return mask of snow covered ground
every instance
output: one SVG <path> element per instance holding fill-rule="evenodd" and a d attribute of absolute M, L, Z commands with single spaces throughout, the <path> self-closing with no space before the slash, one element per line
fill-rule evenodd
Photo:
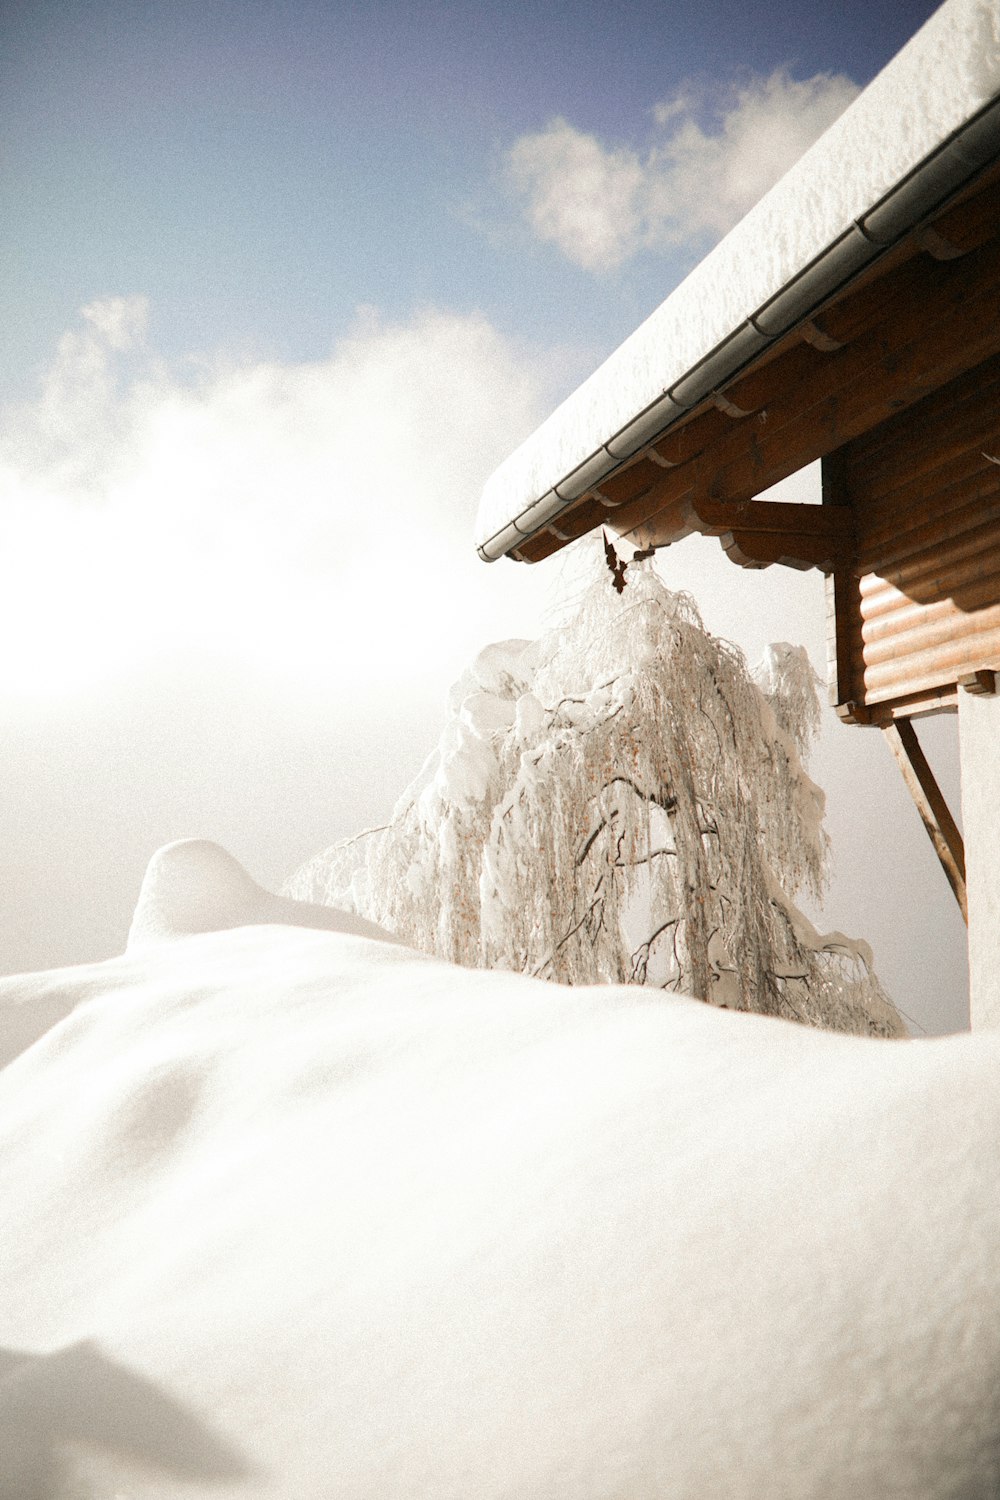
<path fill-rule="evenodd" d="M 636 988 L 565 988 L 510 974 L 466 971 L 355 931 L 321 930 L 316 910 L 266 895 L 213 845 L 177 845 L 154 863 L 125 957 L 0 981 L 0 1206 L 3 1277 L 0 1430 L 3 1500 L 60 1500 L 233 1495 L 288 1500 L 703 1500 L 707 1497 L 983 1497 L 1000 1488 L 1000 1034 L 883 1042 L 838 1036 Z"/>

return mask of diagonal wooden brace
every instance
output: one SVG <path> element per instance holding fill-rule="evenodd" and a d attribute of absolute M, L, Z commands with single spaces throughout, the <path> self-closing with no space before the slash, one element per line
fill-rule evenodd
<path fill-rule="evenodd" d="M 911 720 L 901 717 L 883 727 L 883 732 L 897 762 L 960 907 L 964 920 L 968 925 L 964 842 L 921 747 Z"/>

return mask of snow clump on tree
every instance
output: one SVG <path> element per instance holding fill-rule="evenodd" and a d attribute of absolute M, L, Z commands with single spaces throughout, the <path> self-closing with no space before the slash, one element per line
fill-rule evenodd
<path fill-rule="evenodd" d="M 628 567 L 628 586 L 616 593 L 606 574 L 586 591 L 572 619 L 535 642 L 512 640 L 483 649 L 451 692 L 449 717 L 437 747 L 398 803 L 387 826 L 329 849 L 301 869 L 285 888 L 295 898 L 345 906 L 394 931 L 413 946 L 463 965 L 515 970 L 570 984 L 621 982 L 656 985 L 736 1009 L 759 1011 L 843 1031 L 903 1036 L 905 1028 L 874 974 L 868 946 L 837 933 L 821 936 L 792 902 L 799 892 L 821 897 L 827 849 L 821 790 L 806 776 L 803 760 L 820 721 L 815 675 L 803 648 L 771 646 L 754 682 L 738 649 L 706 632 L 691 597 L 667 590 L 649 562 Z"/>

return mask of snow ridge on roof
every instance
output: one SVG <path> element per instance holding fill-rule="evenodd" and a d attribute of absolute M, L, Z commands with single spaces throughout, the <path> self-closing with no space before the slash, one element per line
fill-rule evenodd
<path fill-rule="evenodd" d="M 483 548 L 603 447 L 738 329 L 1000 91 L 1000 9 L 994 0 L 948 0 L 841 116 L 633 334 L 495 471 L 484 488 L 477 523 L 477 544 Z"/>

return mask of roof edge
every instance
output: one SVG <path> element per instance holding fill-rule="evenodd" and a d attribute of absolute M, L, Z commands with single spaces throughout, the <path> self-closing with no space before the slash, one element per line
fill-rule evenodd
<path fill-rule="evenodd" d="M 1000 94 L 996 94 L 951 133 L 818 254 L 653 401 L 546 492 L 477 547 L 482 561 L 494 562 L 549 525 L 595 485 L 673 427 L 687 413 L 726 384 L 787 333 L 810 318 L 822 304 L 926 221 L 1000 157 Z"/>

